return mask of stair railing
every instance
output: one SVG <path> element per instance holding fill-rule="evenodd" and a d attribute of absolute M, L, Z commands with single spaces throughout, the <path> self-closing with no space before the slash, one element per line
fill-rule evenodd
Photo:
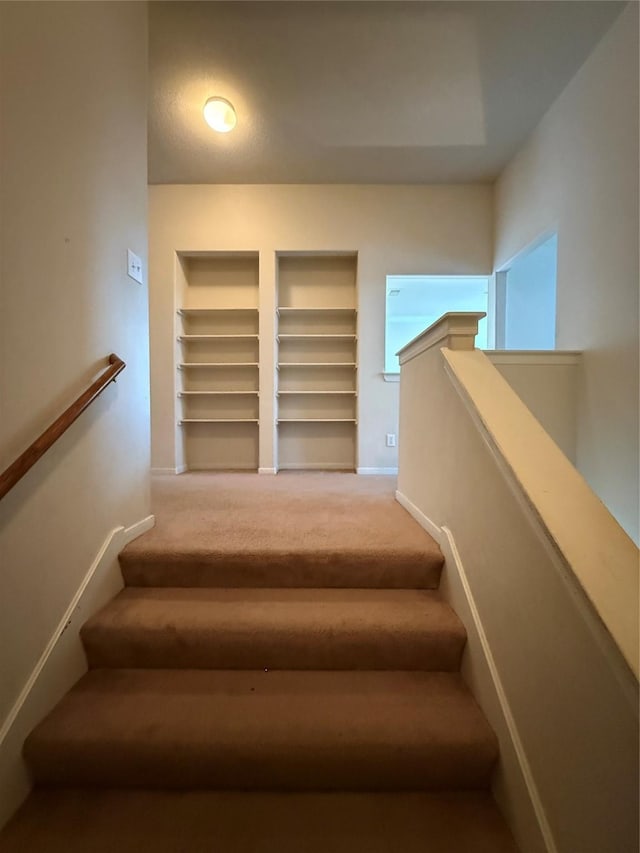
<path fill-rule="evenodd" d="M 112 352 L 108 358 L 109 367 L 8 467 L 0 476 L 0 500 L 6 495 L 44 454 L 64 433 L 82 413 L 120 373 L 126 366 L 125 362 Z"/>

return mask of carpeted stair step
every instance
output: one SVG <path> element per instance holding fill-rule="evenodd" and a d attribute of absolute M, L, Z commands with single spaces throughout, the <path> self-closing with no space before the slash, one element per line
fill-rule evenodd
<path fill-rule="evenodd" d="M 436 793 L 322 793 L 168 792 L 164 791 L 50 790 L 36 790 L 0 836 L 0 849 L 5 853 L 135 853 L 148 850 L 154 853 L 334 853 L 517 853 L 517 848 L 489 793 L 481 791 Z"/>
<path fill-rule="evenodd" d="M 271 478 L 258 475 L 196 472 L 174 477 L 158 477 L 154 482 L 157 526 L 126 546 L 120 558 L 127 586 L 246 587 L 437 588 L 443 559 L 439 546 L 394 498 L 394 478 L 321 472 L 281 473 Z"/>
<path fill-rule="evenodd" d="M 414 672 L 333 672 L 161 670 L 102 670 L 90 670 L 31 734 L 25 744 L 24 753 L 37 783 L 191 789 L 364 790 L 468 789 L 487 787 L 497 755 L 497 740 L 458 674 Z"/>
<path fill-rule="evenodd" d="M 302 588 L 355 588 L 438 589 L 443 560 L 442 554 L 436 543 L 425 535 L 424 545 L 420 547 L 402 546 L 400 536 L 396 546 L 369 548 L 365 545 L 337 550 L 327 547 L 314 550 L 300 549 L 257 548 L 253 551 L 225 549 L 218 551 L 180 550 L 168 551 L 145 546 L 145 542 L 154 542 L 152 537 L 131 543 L 119 556 L 123 577 L 127 586 L 263 588 L 285 587 Z"/>
<path fill-rule="evenodd" d="M 465 629 L 456 615 L 436 592 L 419 590 L 265 589 L 219 589 L 125 588 L 117 597 L 84 625 L 81 634 L 90 667 L 226 669 L 410 670 L 457 671 L 465 641 Z"/>

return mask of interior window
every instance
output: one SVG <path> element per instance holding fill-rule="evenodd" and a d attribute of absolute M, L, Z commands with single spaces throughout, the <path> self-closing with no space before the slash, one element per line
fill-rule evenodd
<path fill-rule="evenodd" d="M 399 361 L 395 353 L 445 313 L 457 311 L 488 311 L 488 277 L 478 276 L 439 276 L 417 275 L 406 276 L 388 275 L 386 287 L 385 373 L 399 372 Z M 476 345 L 480 349 L 487 349 L 487 322 L 486 317 L 480 322 Z"/>

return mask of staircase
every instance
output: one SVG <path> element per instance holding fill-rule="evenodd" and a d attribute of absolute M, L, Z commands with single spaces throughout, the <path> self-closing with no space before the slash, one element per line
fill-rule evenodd
<path fill-rule="evenodd" d="M 437 593 L 443 556 L 425 533 L 422 552 L 399 546 L 392 561 L 383 552 L 269 551 L 218 552 L 145 550 L 145 536 L 124 551 L 120 558 L 126 589 L 81 628 L 90 670 L 25 741 L 24 753 L 39 790 L 8 830 L 23 853 L 29 808 L 41 827 L 50 824 L 46 850 L 66 849 L 76 850 L 59 822 L 92 815 L 92 829 L 77 849 L 102 849 L 92 834 L 101 825 L 102 840 L 121 827 L 110 843 L 120 851 L 146 831 L 145 849 L 194 851 L 215 849 L 223 853 L 242 851 L 428 851 L 432 853 L 512 853 L 516 849 L 488 793 L 498 742 L 458 673 L 465 640 L 464 626 Z"/>

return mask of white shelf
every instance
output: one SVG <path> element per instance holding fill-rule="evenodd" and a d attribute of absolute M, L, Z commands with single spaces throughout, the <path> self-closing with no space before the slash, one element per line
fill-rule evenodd
<path fill-rule="evenodd" d="M 354 424 L 358 422 L 354 419 L 344 418 L 280 418 L 275 421 L 279 424 L 284 423 L 350 423 Z"/>
<path fill-rule="evenodd" d="M 202 341 L 217 339 L 258 339 L 258 334 L 192 334 L 190 335 L 179 335 L 177 339 L 181 342 Z"/>
<path fill-rule="evenodd" d="M 303 390 L 295 391 L 287 390 L 277 391 L 277 396 L 292 395 L 312 395 L 316 396 L 321 395 L 340 395 L 357 396 L 357 392 L 344 390 Z"/>
<path fill-rule="evenodd" d="M 277 365 L 278 369 L 285 367 L 297 367 L 295 368 L 304 367 L 302 368 L 311 367 L 339 367 L 346 368 L 346 367 L 355 369 L 357 363 L 353 362 L 279 362 Z"/>
<path fill-rule="evenodd" d="M 197 423 L 253 423 L 258 424 L 258 419 L 236 418 L 203 418 L 199 419 L 193 418 L 185 418 L 178 421 L 179 425 L 183 425 Z"/>
<path fill-rule="evenodd" d="M 193 362 L 189 363 L 182 363 L 178 364 L 178 369 L 195 368 L 215 368 L 238 367 L 257 367 L 260 365 L 256 362 Z"/>
<path fill-rule="evenodd" d="M 220 313 L 249 313 L 258 314 L 258 308 L 192 308 L 188 309 L 184 308 L 177 310 L 177 314 L 181 316 L 197 316 Z"/>
<path fill-rule="evenodd" d="M 326 333 L 304 334 L 290 334 L 284 333 L 277 336 L 278 341 L 283 341 L 298 339 L 333 339 L 356 340 L 357 336 L 354 334 Z"/>
<path fill-rule="evenodd" d="M 337 307 L 287 307 L 281 306 L 276 309 L 278 314 L 290 314 L 294 313 L 309 314 L 317 313 L 328 314 L 336 314 L 338 313 L 354 315 L 357 313 L 357 309 L 353 308 Z"/>
<path fill-rule="evenodd" d="M 259 392 L 254 390 L 204 390 L 200 391 L 182 391 L 178 392 L 178 397 L 193 396 L 209 396 L 220 395 L 224 396 L 233 395 L 258 396 Z"/>

